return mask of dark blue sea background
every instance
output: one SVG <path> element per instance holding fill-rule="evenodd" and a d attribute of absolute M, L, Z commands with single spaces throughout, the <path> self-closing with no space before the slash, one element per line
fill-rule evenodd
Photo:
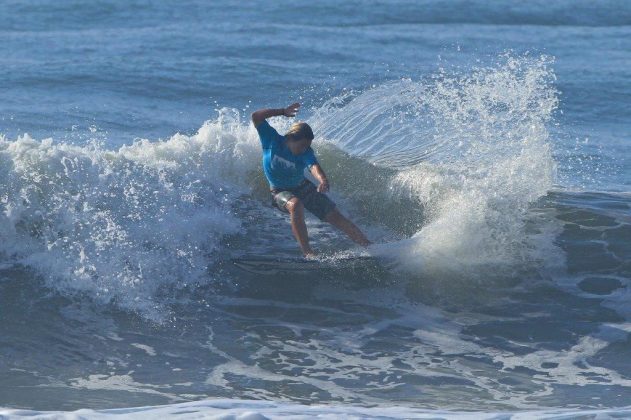
<path fill-rule="evenodd" d="M 631 2 L 621 1 L 310 1 L 276 2 L 233 1 L 3 0 L 0 9 L 0 417 L 96 410 L 142 407 L 128 415 L 175 416 L 180 403 L 199 415 L 252 412 L 269 417 L 441 417 L 474 411 L 481 417 L 529 413 L 533 416 L 627 414 L 631 403 L 631 52 Z M 255 109 L 284 107 L 296 101 L 303 105 L 296 119 L 310 122 L 316 135 L 313 147 L 332 183 L 331 197 L 377 244 L 363 251 L 315 217 L 306 217 L 312 245 L 328 259 L 314 268 L 253 273 L 232 264 L 235 258 L 294 258 L 300 255 L 286 216 L 271 207 L 260 164 L 260 144 L 249 117 Z M 282 134 L 294 120 L 278 116 L 269 120 Z"/>

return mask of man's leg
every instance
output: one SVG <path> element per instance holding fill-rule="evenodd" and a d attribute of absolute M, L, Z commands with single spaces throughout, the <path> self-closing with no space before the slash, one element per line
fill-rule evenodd
<path fill-rule="evenodd" d="M 309 244 L 308 238 L 308 234 L 304 218 L 304 205 L 297 197 L 293 197 L 286 203 L 285 208 L 290 212 L 291 228 L 293 233 L 302 251 L 305 256 L 315 255 Z"/>
<path fill-rule="evenodd" d="M 354 224 L 344 216 L 335 208 L 327 214 L 325 220 L 345 233 L 356 243 L 363 246 L 367 246 L 371 244 L 371 243 L 356 225 Z"/>

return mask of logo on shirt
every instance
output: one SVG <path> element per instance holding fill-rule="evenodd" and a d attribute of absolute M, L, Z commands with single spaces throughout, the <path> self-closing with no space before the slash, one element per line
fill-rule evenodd
<path fill-rule="evenodd" d="M 274 155 L 272 161 L 272 167 L 282 166 L 283 167 L 292 169 L 296 169 L 295 163 L 281 157 L 277 155 Z"/>

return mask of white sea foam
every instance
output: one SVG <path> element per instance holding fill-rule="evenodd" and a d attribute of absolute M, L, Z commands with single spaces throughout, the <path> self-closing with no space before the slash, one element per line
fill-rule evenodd
<path fill-rule="evenodd" d="M 224 109 L 218 119 L 205 123 L 193 137 L 178 134 L 165 141 L 142 141 L 111 151 L 96 143 L 83 147 L 55 142 L 51 139 L 37 141 L 26 135 L 12 141 L 0 137 L 0 235 L 3 239 L 0 252 L 4 257 L 32 267 L 46 276 L 49 286 L 65 293 L 81 291 L 104 303 L 113 302 L 121 307 L 156 315 L 161 306 L 156 298 L 162 286 L 179 287 L 202 278 L 223 235 L 239 230 L 240 220 L 231 213 L 231 199 L 250 188 L 238 179 L 255 167 L 260 154 L 254 130 L 239 119 L 238 114 Z"/>
<path fill-rule="evenodd" d="M 43 411 L 12 409 L 0 409 L 0 414 L 10 419 L 28 418 L 41 420 L 48 419 L 106 419 L 123 417 L 127 419 L 142 419 L 165 418 L 231 420 L 298 419 L 311 419 L 315 417 L 319 419 L 378 419 L 382 420 L 410 418 L 427 419 L 512 419 L 516 420 L 537 419 L 563 419 L 579 417 L 602 418 L 619 418 L 631 415 L 631 408 L 591 410 L 569 410 L 557 409 L 507 412 L 470 412 L 443 410 L 426 410 L 395 406 L 366 408 L 368 407 L 333 405 L 303 405 L 260 400 L 217 399 L 182 403 L 162 406 L 153 406 L 100 410 L 83 409 L 69 412 L 55 411 Z"/>

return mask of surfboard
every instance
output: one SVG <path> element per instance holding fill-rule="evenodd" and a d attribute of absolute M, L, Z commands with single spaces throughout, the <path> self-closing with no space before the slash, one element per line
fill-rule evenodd
<path fill-rule="evenodd" d="M 313 272 L 316 270 L 351 270 L 362 267 L 363 268 L 374 265 L 378 263 L 374 257 L 366 256 L 348 256 L 336 258 L 329 258 L 307 259 L 300 257 L 276 257 L 254 256 L 245 256 L 231 259 L 232 264 L 242 270 L 255 274 L 269 275 L 285 273 L 300 273 Z"/>

